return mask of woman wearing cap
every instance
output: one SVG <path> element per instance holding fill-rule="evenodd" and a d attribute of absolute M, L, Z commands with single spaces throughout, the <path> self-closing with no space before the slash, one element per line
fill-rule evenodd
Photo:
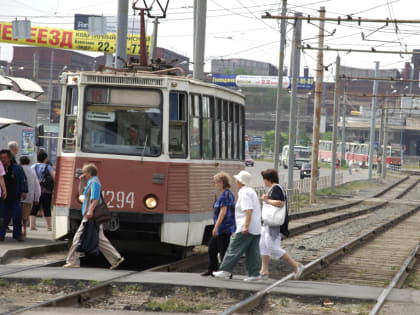
<path fill-rule="evenodd" d="M 281 259 L 288 263 L 293 268 L 295 275 L 295 279 L 299 278 L 303 270 L 302 264 L 298 263 L 289 255 L 286 252 L 281 246 L 281 234 L 288 236 L 288 219 L 286 214 L 286 219 L 283 225 L 279 226 L 269 226 L 263 222 L 261 230 L 260 249 L 262 260 L 262 264 L 260 274 L 260 279 L 268 279 L 269 275 L 269 265 L 270 257 L 277 259 Z M 269 188 L 268 194 L 262 194 L 263 205 L 262 212 L 269 210 L 264 205 L 270 205 L 276 207 L 281 208 L 288 202 L 282 188 L 278 184 L 278 172 L 274 169 L 268 169 L 261 172 L 264 184 Z"/>
<path fill-rule="evenodd" d="M 208 245 L 209 265 L 207 271 L 200 274 L 203 276 L 213 276 L 213 272 L 219 270 L 218 253 L 220 254 L 220 258 L 222 261 L 228 247 L 231 234 L 235 231 L 235 213 L 234 215 L 235 200 L 233 195 L 229 188 L 231 187 L 230 182 L 231 182 L 229 174 L 221 172 L 214 176 L 215 185 L 220 194 L 214 205 L 214 227 L 211 238 Z"/>
<path fill-rule="evenodd" d="M 234 176 L 238 189 L 238 197 L 235 209 L 236 231 L 232 236 L 226 253 L 219 271 L 213 273 L 214 277 L 227 278 L 232 278 L 232 271 L 242 255 L 245 253 L 246 257 L 246 266 L 248 273 L 248 277 L 243 281 L 253 281 L 259 279 L 259 273 L 261 265 L 261 259 L 259 249 L 259 243 L 261 227 L 261 212 L 258 197 L 255 191 L 250 187 L 251 179 L 251 174 L 245 171 L 241 171 L 240 173 Z"/>

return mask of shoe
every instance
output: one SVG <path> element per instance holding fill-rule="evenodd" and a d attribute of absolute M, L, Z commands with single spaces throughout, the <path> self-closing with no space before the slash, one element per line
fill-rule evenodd
<path fill-rule="evenodd" d="M 63 267 L 64 268 L 80 268 L 80 266 L 79 265 L 75 265 L 70 263 L 66 263 Z"/>
<path fill-rule="evenodd" d="M 260 275 L 258 276 L 250 276 L 244 279 L 243 281 L 248 282 L 252 282 L 261 280 Z"/>
<path fill-rule="evenodd" d="M 37 231 L 37 228 L 33 227 L 33 229 L 31 226 L 30 230 Z"/>
<path fill-rule="evenodd" d="M 302 273 L 304 270 L 304 266 L 300 263 L 299 263 L 297 268 L 297 272 L 294 275 L 294 279 L 296 279 L 296 280 L 300 278 L 302 274 Z"/>
<path fill-rule="evenodd" d="M 121 258 L 114 263 L 113 263 L 109 269 L 112 270 L 116 269 L 121 263 L 125 261 L 125 260 L 122 256 Z"/>
<path fill-rule="evenodd" d="M 213 272 L 213 276 L 218 278 L 231 279 L 232 279 L 232 275 L 231 273 L 226 271 L 221 270 L 219 271 Z"/>
<path fill-rule="evenodd" d="M 202 273 L 201 272 L 200 276 L 205 276 L 203 277 L 210 276 L 214 277 L 214 276 L 212 271 L 206 271 Z"/>
<path fill-rule="evenodd" d="M 260 274 L 258 278 L 260 279 L 258 280 L 268 280 L 269 278 L 269 274 Z"/>

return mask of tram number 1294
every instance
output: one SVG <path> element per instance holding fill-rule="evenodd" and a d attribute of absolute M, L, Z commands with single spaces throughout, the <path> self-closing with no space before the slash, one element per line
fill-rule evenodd
<path fill-rule="evenodd" d="M 114 192 L 116 191 L 103 191 L 104 199 L 108 200 L 107 204 L 108 208 L 120 208 L 118 209 L 130 207 L 131 209 L 134 208 L 134 192 L 129 192 L 127 193 L 123 191 Z"/>

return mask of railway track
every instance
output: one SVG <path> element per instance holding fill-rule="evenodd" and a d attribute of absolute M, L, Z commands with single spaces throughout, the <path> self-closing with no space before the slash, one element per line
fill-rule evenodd
<path fill-rule="evenodd" d="M 420 221 L 420 206 L 414 202 L 409 210 L 379 225 L 357 237 L 346 241 L 344 245 L 333 248 L 324 248 L 319 257 L 306 264 L 303 276 L 320 281 L 347 283 L 353 284 L 386 287 L 378 298 L 378 302 L 373 308 L 370 314 L 373 315 L 377 313 L 384 303 L 390 291 L 395 287 L 401 287 L 414 264 L 420 250 L 419 240 L 420 232 L 418 228 Z M 275 287 L 293 278 L 293 274 L 289 274 L 246 299 L 225 310 L 222 314 L 231 314 L 250 310 L 260 305 L 266 295 Z M 401 198 L 409 191 L 419 183 L 414 180 L 407 182 L 407 189 L 399 189 L 388 194 L 386 198 Z M 416 280 L 420 280 L 420 270 L 416 274 Z"/>

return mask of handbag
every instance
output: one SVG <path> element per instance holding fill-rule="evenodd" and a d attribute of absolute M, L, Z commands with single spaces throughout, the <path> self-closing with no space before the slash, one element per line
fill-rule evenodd
<path fill-rule="evenodd" d="M 265 224 L 269 226 L 280 226 L 284 223 L 286 215 L 286 202 L 285 200 L 283 207 L 277 207 L 272 205 L 265 202 L 263 202 L 262 213 L 262 219 L 264 223 Z M 273 186 L 270 190 L 274 187 L 274 184 Z"/>
<path fill-rule="evenodd" d="M 92 219 L 98 224 L 103 224 L 109 222 L 111 219 L 111 214 L 103 198 L 102 194 L 102 190 L 101 189 L 99 196 L 100 194 L 100 198 L 99 201 L 94 210 L 93 217 Z M 90 198 L 91 191 L 89 186 L 89 190 L 87 196 L 89 201 Z"/>
<path fill-rule="evenodd" d="M 103 201 L 100 203 L 98 203 L 94 210 L 93 219 L 98 224 L 103 224 L 109 222 L 111 219 L 111 214 L 102 196 L 102 191 L 100 194 L 100 201 Z"/>

